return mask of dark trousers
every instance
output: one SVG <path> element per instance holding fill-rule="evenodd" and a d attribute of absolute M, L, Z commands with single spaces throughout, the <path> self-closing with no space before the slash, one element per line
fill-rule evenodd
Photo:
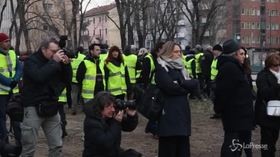
<path fill-rule="evenodd" d="M 0 95 L 0 138 L 2 141 L 6 141 L 8 142 L 7 134 L 8 132 L 6 124 L 6 113 L 7 105 L 11 96 L 9 95 Z M 10 130 L 14 135 L 17 144 L 20 145 L 21 141 L 21 135 L 20 122 L 11 121 L 10 123 L 11 125 L 11 130 Z"/>
<path fill-rule="evenodd" d="M 278 141 L 279 133 L 279 128 L 275 129 L 276 128 L 272 128 L 264 127 L 262 125 L 261 130 L 261 142 L 262 146 L 267 146 L 267 149 L 261 149 L 261 153 L 262 157 L 275 157 L 276 145 L 277 139 Z"/>
<path fill-rule="evenodd" d="M 7 133 L 8 132 L 6 126 L 6 110 L 8 101 L 10 97 L 9 95 L 0 95 L 0 138 L 2 141 L 6 141 Z"/>
<path fill-rule="evenodd" d="M 190 148 L 189 137 L 187 136 L 172 136 L 168 137 L 159 137 L 159 153 L 158 157 L 190 157 Z"/>
<path fill-rule="evenodd" d="M 67 120 L 66 122 L 66 117 L 64 109 L 64 104 L 66 103 L 61 103 L 60 101 L 59 106 L 59 108 L 58 109 L 61 121 L 61 123 L 62 131 L 65 132 L 66 130 Z"/>
<path fill-rule="evenodd" d="M 146 126 L 145 131 L 147 133 L 152 133 L 154 135 L 158 135 L 158 122 L 154 120 L 149 120 Z"/>
<path fill-rule="evenodd" d="M 221 153 L 221 157 L 241 157 L 243 148 L 243 145 L 245 145 L 249 146 L 251 141 L 251 131 L 246 131 L 230 132 L 226 131 L 224 135 L 224 142 L 222 146 Z M 252 157 L 252 150 L 253 149 L 249 148 L 244 149 L 244 150 L 247 157 Z"/>

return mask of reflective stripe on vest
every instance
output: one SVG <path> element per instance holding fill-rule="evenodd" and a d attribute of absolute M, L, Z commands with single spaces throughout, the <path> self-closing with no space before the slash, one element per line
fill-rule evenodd
<path fill-rule="evenodd" d="M 72 82 L 77 83 L 79 82 L 76 80 L 77 71 L 78 67 L 82 61 L 83 61 L 86 56 L 84 54 L 78 53 L 78 54 L 77 58 L 73 58 L 71 62 L 72 72 Z"/>
<path fill-rule="evenodd" d="M 9 50 L 8 53 L 8 55 L 2 55 L 4 54 L 0 53 L 0 70 L 2 75 L 7 78 L 12 78 L 14 77 L 16 73 L 15 68 L 16 70 L 16 63 L 17 57 L 15 51 L 11 50 Z M 11 89 L 9 86 L 6 86 L 2 84 L 0 84 L 0 95 L 5 95 L 9 94 L 9 93 Z M 19 93 L 19 89 L 17 85 L 12 91 L 14 93 Z M 11 62 L 11 73 L 10 73 L 8 64 L 9 64 L 8 58 L 7 58 L 8 56 Z"/>
<path fill-rule="evenodd" d="M 86 69 L 85 77 L 82 82 L 82 97 L 85 99 L 93 99 L 94 97 L 94 91 L 96 83 L 96 75 L 97 69 L 96 64 L 89 60 L 84 60 L 85 65 Z M 100 62 L 99 65 L 102 75 L 102 76 L 104 76 L 104 71 L 103 64 L 104 66 L 103 62 Z M 104 78 L 105 77 L 102 77 L 103 79 L 103 85 L 105 85 Z"/>
<path fill-rule="evenodd" d="M 125 67 L 123 63 L 122 63 L 120 67 L 116 66 L 110 62 L 106 65 L 109 71 L 109 76 L 107 84 L 109 86 L 107 87 L 109 92 L 111 92 L 111 94 L 115 96 L 118 95 L 126 94 L 127 86 L 126 87 L 125 74 Z"/>
<path fill-rule="evenodd" d="M 202 72 L 201 70 L 201 66 L 200 62 L 201 60 L 201 56 L 202 58 L 204 54 L 201 52 L 197 52 L 199 53 L 195 54 L 195 58 L 196 68 L 196 74 L 198 74 Z"/>
<path fill-rule="evenodd" d="M 151 54 L 149 54 L 146 56 L 145 57 L 149 58 L 150 62 L 150 66 L 151 70 L 150 68 L 149 80 L 151 77 L 154 77 L 152 78 L 150 83 L 152 84 L 156 84 L 155 81 L 155 74 L 153 74 L 153 76 L 151 76 L 153 71 L 155 70 L 155 66 L 153 58 Z"/>
<path fill-rule="evenodd" d="M 66 103 L 67 102 L 66 89 L 65 87 L 64 89 L 60 95 L 58 99 L 58 102 L 61 102 Z"/>
<path fill-rule="evenodd" d="M 132 83 L 136 83 L 136 68 L 137 56 L 133 54 L 128 55 L 130 56 L 124 56 L 124 60 L 126 65 L 128 69 L 128 72 L 131 84 Z"/>
<path fill-rule="evenodd" d="M 218 60 L 216 59 L 214 59 L 211 64 L 211 80 L 215 80 L 216 77 L 218 73 L 217 64 Z"/>

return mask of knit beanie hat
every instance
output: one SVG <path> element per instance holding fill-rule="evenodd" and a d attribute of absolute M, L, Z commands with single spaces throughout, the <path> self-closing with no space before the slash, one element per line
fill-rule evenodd
<path fill-rule="evenodd" d="M 213 48 L 213 50 L 217 50 L 222 52 L 223 50 L 222 46 L 219 44 L 215 45 Z"/>
<path fill-rule="evenodd" d="M 240 49 L 240 45 L 237 41 L 233 39 L 230 39 L 226 41 L 223 43 L 223 54 L 230 54 L 234 52 L 235 52 Z"/>
<path fill-rule="evenodd" d="M 0 42 L 4 42 L 5 41 L 10 40 L 8 36 L 9 35 L 7 35 L 4 33 L 0 33 Z"/>

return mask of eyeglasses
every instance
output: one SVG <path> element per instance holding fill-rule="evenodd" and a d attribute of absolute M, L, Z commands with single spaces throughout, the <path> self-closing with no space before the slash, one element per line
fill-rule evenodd
<path fill-rule="evenodd" d="M 47 49 L 53 53 L 55 53 L 59 50 L 55 50 Z"/>

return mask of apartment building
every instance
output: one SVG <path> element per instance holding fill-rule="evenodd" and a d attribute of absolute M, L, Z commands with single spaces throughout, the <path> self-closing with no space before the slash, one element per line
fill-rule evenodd
<path fill-rule="evenodd" d="M 280 42 L 280 0 L 227 0 L 227 7 L 227 38 L 234 38 L 240 41 L 242 45 L 248 48 L 252 48 L 258 51 L 268 51 L 279 48 Z"/>
<path fill-rule="evenodd" d="M 121 43 L 120 32 L 117 26 L 115 25 L 119 25 L 119 19 L 117 9 L 115 4 L 110 4 L 104 6 L 93 8 L 86 12 L 84 21 L 88 22 L 87 30 L 83 33 L 83 40 L 87 40 L 87 42 L 85 41 L 83 42 L 88 44 L 95 43 L 108 44 L 109 46 L 116 45 L 116 46 L 121 47 Z"/>

